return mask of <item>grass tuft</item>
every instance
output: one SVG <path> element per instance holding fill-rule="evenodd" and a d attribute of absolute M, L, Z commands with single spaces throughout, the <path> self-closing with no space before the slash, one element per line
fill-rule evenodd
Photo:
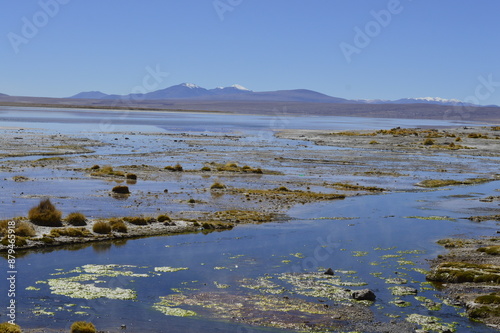
<path fill-rule="evenodd" d="M 59 227 L 61 226 L 61 219 L 62 213 L 58 210 L 55 207 L 51 202 L 50 199 L 45 199 L 40 201 L 39 205 L 32 208 L 29 212 L 28 216 L 31 222 L 35 224 L 40 226 Z"/>
<path fill-rule="evenodd" d="M 129 190 L 128 186 L 119 185 L 114 187 L 113 187 L 112 191 L 113 193 L 122 194 L 130 194 L 130 190 Z"/>
<path fill-rule="evenodd" d="M 78 212 L 72 212 L 74 213 L 70 213 L 66 218 L 66 222 L 73 226 L 85 226 L 86 224 L 86 218 L 82 213 Z"/>
<path fill-rule="evenodd" d="M 111 233 L 111 226 L 109 223 L 102 221 L 97 221 L 93 226 L 93 230 L 95 233 L 102 234 L 107 234 Z"/>
<path fill-rule="evenodd" d="M 97 332 L 95 327 L 92 323 L 81 321 L 77 321 L 79 322 L 74 322 L 71 326 L 71 333 L 95 333 Z"/>
<path fill-rule="evenodd" d="M 21 327 L 20 326 L 16 324 L 13 324 L 6 322 L 2 323 L 0 323 L 0 333 L 22 333 Z"/>

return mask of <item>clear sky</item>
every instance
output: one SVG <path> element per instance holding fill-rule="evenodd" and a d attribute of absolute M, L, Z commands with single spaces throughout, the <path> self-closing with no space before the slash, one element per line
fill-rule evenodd
<path fill-rule="evenodd" d="M 438 97 L 464 100 L 474 98 L 482 105 L 500 104 L 500 0 L 463 1 L 449 0 L 165 0 L 134 1 L 130 0 L 28 0 L 18 1 L 0 0 L 0 92 L 12 95 L 66 97 L 82 91 L 98 90 L 110 94 L 128 94 L 138 87 L 158 89 L 185 82 L 191 82 L 207 88 L 240 84 L 255 91 L 306 88 L 333 96 L 354 99 L 396 99 L 406 97 Z M 146 77 L 155 70 L 162 72 L 155 80 Z"/>

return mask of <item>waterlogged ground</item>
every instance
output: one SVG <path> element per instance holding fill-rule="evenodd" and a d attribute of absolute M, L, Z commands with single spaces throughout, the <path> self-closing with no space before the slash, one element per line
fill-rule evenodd
<path fill-rule="evenodd" d="M 55 112 L 25 110 L 0 112 L 2 137 L 0 175 L 2 189 L 0 200 L 2 219 L 22 216 L 43 197 L 49 197 L 64 214 L 77 210 L 92 218 L 127 216 L 157 216 L 161 212 L 177 218 L 198 216 L 206 212 L 242 208 L 283 214 L 288 217 L 279 222 L 238 225 L 230 231 L 83 244 L 19 254 L 17 287 L 18 323 L 26 328 L 68 329 L 74 320 L 92 321 L 101 330 L 116 332 L 125 324 L 128 332 L 159 332 L 167 326 L 169 332 L 348 331 L 377 332 L 413 332 L 417 328 L 433 332 L 492 332 L 497 330 L 464 318 L 465 310 L 425 280 L 429 261 L 445 250 L 434 242 L 443 238 L 492 236 L 499 228 L 494 221 L 472 222 L 466 217 L 498 213 L 498 201 L 484 199 L 500 195 L 497 178 L 499 151 L 493 140 L 487 154 L 478 155 L 474 150 L 452 151 L 415 150 L 411 152 L 368 145 L 355 148 L 319 145 L 301 138 L 286 139 L 274 137 L 272 129 L 296 128 L 337 130 L 386 128 L 429 125 L 417 121 L 401 124 L 394 120 L 373 122 L 346 118 L 302 119 L 279 116 L 268 117 L 142 113 Z M 257 192 L 282 187 L 293 190 L 346 195 L 344 200 L 307 200 L 303 203 L 280 194 Z M 414 185 L 425 180 L 442 178 L 459 180 L 485 178 L 486 183 L 427 188 Z M 95 164 L 138 175 L 136 183 L 114 176 L 92 176 L 89 170 Z M 220 171 L 214 166 L 229 163 L 263 169 L 262 173 Z M 352 300 L 351 292 L 366 288 L 374 290 L 376 302 Z M 120 199 L 110 195 L 110 189 L 117 184 L 129 185 L 131 195 Z M 184 172 L 171 172 L 163 168 L 178 163 L 183 166 Z M 215 192 L 208 189 L 215 182 L 222 182 L 227 189 Z M 329 267 L 334 271 L 333 276 L 323 274 Z M 6 294 L 3 283 L 0 292 Z"/>

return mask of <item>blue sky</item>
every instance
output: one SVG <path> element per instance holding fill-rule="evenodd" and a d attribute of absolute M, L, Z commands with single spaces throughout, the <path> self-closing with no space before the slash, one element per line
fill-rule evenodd
<path fill-rule="evenodd" d="M 12 95 L 66 97 L 82 91 L 99 90 L 106 93 L 127 94 L 138 86 L 142 86 L 149 69 L 159 68 L 164 75 L 151 86 L 158 89 L 185 82 L 191 82 L 207 88 L 239 84 L 256 91 L 303 88 L 314 90 L 334 96 L 355 99 L 396 99 L 406 97 L 436 97 L 475 100 L 484 105 L 500 103 L 500 19 L 500 2 L 496 0 L 469 1 L 443 0 L 361 0 L 357 1 L 321 0 L 151 0 L 147 1 L 117 0 L 68 0 L 12 1 L 2 0 L 0 25 L 0 92 Z"/>

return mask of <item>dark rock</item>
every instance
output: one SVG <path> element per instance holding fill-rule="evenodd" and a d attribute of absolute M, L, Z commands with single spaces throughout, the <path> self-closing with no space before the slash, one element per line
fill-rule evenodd
<path fill-rule="evenodd" d="M 358 300 L 362 300 L 375 301 L 376 297 L 373 291 L 369 289 L 363 289 L 361 290 L 353 291 L 351 295 L 353 299 Z"/>
<path fill-rule="evenodd" d="M 328 268 L 324 273 L 326 275 L 334 276 L 332 275 L 334 275 L 334 271 L 330 268 Z"/>

